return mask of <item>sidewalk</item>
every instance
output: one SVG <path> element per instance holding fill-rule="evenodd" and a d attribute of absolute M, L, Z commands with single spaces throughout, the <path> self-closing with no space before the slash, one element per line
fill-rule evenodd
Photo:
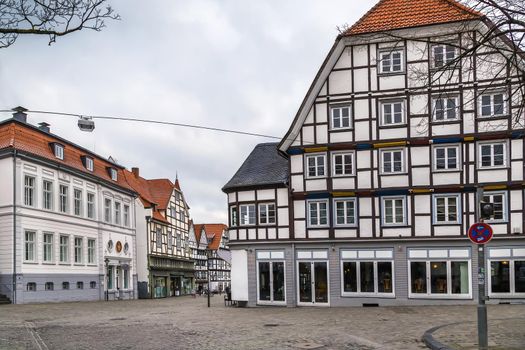
<path fill-rule="evenodd" d="M 478 350 L 477 333 L 477 322 L 458 322 L 436 327 L 428 331 L 425 336 L 428 345 L 430 335 L 433 339 L 434 343 L 431 349 L 435 349 L 474 350 Z M 488 328 L 489 336 L 488 340 L 489 350 L 521 350 L 525 349 L 525 314 L 524 317 L 501 319 L 489 319 L 488 324 Z"/>

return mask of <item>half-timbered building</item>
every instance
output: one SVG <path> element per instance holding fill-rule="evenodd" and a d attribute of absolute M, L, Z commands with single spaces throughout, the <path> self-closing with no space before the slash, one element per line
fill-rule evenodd
<path fill-rule="evenodd" d="M 0 192 L 0 293 L 8 297 L 14 303 L 26 303 L 136 298 L 136 280 L 134 200 L 136 193 L 124 179 L 124 167 L 52 133 L 48 124 L 42 122 L 39 127 L 28 124 L 25 109 L 18 107 L 13 118 L 0 123 L 0 172 L 2 176 Z"/>
<path fill-rule="evenodd" d="M 522 96 L 516 93 L 517 69 L 505 56 L 505 50 L 486 49 L 464 54 L 491 25 L 484 16 L 452 0 L 382 0 L 355 24 L 339 35 L 318 72 L 287 133 L 278 145 L 259 144 L 223 190 L 228 196 L 230 247 L 232 251 L 232 298 L 253 305 L 313 305 L 320 306 L 473 303 L 477 297 L 477 250 L 466 237 L 467 227 L 476 222 L 477 188 L 484 188 L 483 200 L 494 204 L 495 214 L 489 221 L 496 235 L 486 248 L 487 294 L 492 301 L 525 299 L 524 173 L 524 123 Z M 510 45 L 506 39 L 494 45 Z"/>
<path fill-rule="evenodd" d="M 125 170 L 126 179 L 130 185 L 140 196 L 135 200 L 137 223 L 137 245 L 138 289 L 140 298 L 160 298 L 190 294 L 194 286 L 194 263 L 189 242 L 189 208 L 180 187 L 178 179 L 174 183 L 167 179 L 157 179 L 147 180 L 140 176 L 139 168 L 132 168 L 132 172 Z"/>

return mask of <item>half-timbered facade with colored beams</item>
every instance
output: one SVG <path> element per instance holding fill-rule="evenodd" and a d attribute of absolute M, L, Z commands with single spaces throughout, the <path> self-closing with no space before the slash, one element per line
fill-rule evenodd
<path fill-rule="evenodd" d="M 51 132 L 49 124 L 42 123 L 39 128 L 28 123 L 25 109 L 18 107 L 13 119 L 0 122 L 0 171 L 2 178 L 0 193 L 0 294 L 6 295 L 14 304 L 26 303 L 128 299 L 136 298 L 136 271 L 134 200 L 137 194 L 125 181 L 123 167 Z"/>
<path fill-rule="evenodd" d="M 167 179 L 158 179 L 148 180 L 141 177 L 139 173 L 139 168 L 132 168 L 132 172 L 125 170 L 126 181 L 140 194 L 136 201 L 137 214 L 137 251 L 138 273 L 138 289 L 140 298 L 160 298 L 190 294 L 194 286 L 194 263 L 189 242 L 189 209 L 179 185 L 178 178 L 174 183 Z"/>
<path fill-rule="evenodd" d="M 525 298 L 524 179 L 524 142 L 523 99 L 516 89 L 519 80 L 516 69 L 501 52 L 488 48 L 463 57 L 464 50 L 487 29 L 486 17 L 451 0 L 427 0 L 415 1 L 381 0 L 365 16 L 338 37 L 314 80 L 288 132 L 278 146 L 279 152 L 287 156 L 289 217 L 289 238 L 231 235 L 232 265 L 232 298 L 247 301 L 249 305 L 265 304 L 334 306 L 372 304 L 388 305 L 409 304 L 474 303 L 477 295 L 477 251 L 466 236 L 467 228 L 476 221 L 476 187 L 484 188 L 484 200 L 494 203 L 495 213 L 490 222 L 496 236 L 489 244 L 486 264 L 488 296 L 493 300 Z M 224 190 L 227 194 L 231 213 L 233 190 L 226 185 Z M 244 186 L 256 188 L 258 182 L 248 178 Z M 281 285 L 287 286 L 285 292 L 278 291 Z M 456 59 L 458 64 L 446 65 Z"/>

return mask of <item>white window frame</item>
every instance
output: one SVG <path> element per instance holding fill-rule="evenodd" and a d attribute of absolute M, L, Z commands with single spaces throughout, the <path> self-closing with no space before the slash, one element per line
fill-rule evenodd
<path fill-rule="evenodd" d="M 118 174 L 117 169 L 113 168 L 110 168 L 110 176 L 113 181 L 117 181 L 118 179 Z"/>
<path fill-rule="evenodd" d="M 514 246 L 510 247 L 506 247 L 488 248 L 487 270 L 488 270 L 487 274 L 488 292 L 489 297 L 500 298 L 521 298 L 525 297 L 525 292 L 516 292 L 516 284 L 515 277 L 516 279 L 515 262 L 518 261 L 525 261 L 525 246 Z M 509 261 L 509 293 L 496 292 L 492 292 L 492 273 L 491 262 L 501 262 L 504 261 Z M 493 255 L 494 251 L 503 251 L 503 254 L 498 253 Z"/>
<path fill-rule="evenodd" d="M 406 154 L 406 149 L 404 148 L 397 148 L 393 149 L 389 148 L 384 148 L 386 149 L 380 149 L 380 162 L 381 160 L 380 169 L 380 174 L 383 175 L 402 174 L 406 173 L 406 166 L 405 162 Z M 385 161 L 384 157 L 385 153 L 390 153 L 391 155 L 391 165 L 390 170 L 394 170 L 394 153 L 395 153 L 400 151 L 401 155 L 401 169 L 400 171 L 385 171 Z"/>
<path fill-rule="evenodd" d="M 37 260 L 37 250 L 36 252 L 37 244 L 37 232 L 34 230 L 24 230 L 24 262 L 36 262 Z M 28 238 L 30 234 L 31 238 L 32 239 L 28 239 Z M 31 252 L 31 256 L 29 256 L 29 252 Z"/>
<path fill-rule="evenodd" d="M 46 264 L 54 263 L 55 254 L 54 249 L 55 246 L 54 233 L 48 232 L 43 232 L 42 237 L 42 262 Z M 47 256 L 46 249 L 50 248 L 49 254 L 50 253 L 49 259 L 46 260 L 46 254 Z M 51 242 L 46 242 L 46 236 L 51 238 Z"/>
<path fill-rule="evenodd" d="M 71 257 L 70 248 L 71 245 L 70 240 L 70 235 L 60 234 L 59 237 L 59 262 L 62 264 L 69 264 L 70 262 Z M 65 260 L 62 259 L 62 247 L 65 247 Z M 65 238 L 67 242 L 66 244 L 62 244 L 62 238 Z"/>
<path fill-rule="evenodd" d="M 340 197 L 333 199 L 333 219 L 334 227 L 356 227 L 358 224 L 358 213 L 357 202 L 358 202 L 356 197 Z M 340 224 L 338 223 L 337 206 L 337 202 L 344 202 L 344 209 L 345 213 L 344 218 L 344 223 Z M 347 203 L 352 202 L 354 206 L 354 217 L 353 215 L 354 223 L 348 223 L 346 214 L 347 208 Z"/>
<path fill-rule="evenodd" d="M 487 119 L 495 117 L 505 117 L 508 113 L 508 101 L 507 103 L 508 96 L 505 91 L 493 91 L 480 94 L 479 98 L 478 107 L 478 117 L 483 119 L 487 118 Z M 495 110 L 494 97 L 497 95 L 502 95 L 503 101 L 503 112 L 499 114 L 495 114 L 494 111 Z M 490 107 L 491 111 L 490 115 L 483 115 L 483 97 L 487 96 L 491 97 L 490 98 Z"/>
<path fill-rule="evenodd" d="M 24 174 L 24 205 L 30 207 L 35 207 L 37 202 L 37 195 L 36 197 L 37 189 L 37 185 L 36 183 L 37 179 L 35 175 Z M 28 183 L 28 179 L 32 179 L 32 185 Z"/>
<path fill-rule="evenodd" d="M 237 206 L 235 205 L 234 205 L 230 207 L 230 225 L 231 227 L 235 227 L 239 226 L 239 211 Z M 235 212 L 235 216 L 234 214 Z"/>
<path fill-rule="evenodd" d="M 378 251 L 370 250 L 354 250 L 342 249 L 340 259 L 341 297 L 371 297 L 394 298 L 396 297 L 395 270 L 395 264 L 393 256 L 393 250 L 381 250 L 384 252 L 390 252 L 392 257 L 390 258 L 382 258 L 377 256 Z M 361 292 L 361 274 L 360 263 L 372 262 L 374 271 L 374 292 Z M 391 283 L 392 291 L 391 293 L 379 292 L 378 265 L 381 262 L 387 262 L 391 264 Z M 356 263 L 356 286 L 358 291 L 354 292 L 344 292 L 344 262 Z M 355 253 L 355 257 L 351 258 L 342 257 L 342 252 L 348 252 Z M 366 252 L 370 254 L 370 257 L 364 258 L 359 257 L 359 255 Z"/>
<path fill-rule="evenodd" d="M 114 202 L 113 208 L 114 210 L 114 221 L 115 225 L 121 225 L 122 218 L 121 217 L 121 210 L 122 206 L 121 202 L 115 201 Z"/>
<path fill-rule="evenodd" d="M 83 193 L 82 189 L 77 188 L 73 188 L 73 214 L 76 216 L 83 216 Z M 79 192 L 80 196 L 78 198 L 77 195 Z"/>
<path fill-rule="evenodd" d="M 403 48 L 391 48 L 389 49 L 381 49 L 378 53 L 378 69 L 380 74 L 401 74 L 405 72 L 405 52 Z M 400 54 L 400 70 L 393 70 L 394 65 L 393 62 L 393 54 Z M 390 68 L 387 72 L 384 65 L 385 62 L 388 62 Z M 387 58 L 383 57 L 386 55 L 388 56 Z"/>
<path fill-rule="evenodd" d="M 459 120 L 459 113 L 460 109 L 459 102 L 459 96 L 436 96 L 432 98 L 432 121 L 436 123 L 445 123 Z M 443 119 L 437 119 L 437 103 L 440 99 L 444 102 L 443 109 Z M 448 100 L 455 100 L 455 106 L 453 110 L 455 111 L 455 118 L 448 118 L 448 111 L 451 110 L 448 106 Z"/>
<path fill-rule="evenodd" d="M 458 58 L 458 48 L 452 43 L 441 43 L 439 44 L 433 44 L 432 43 L 430 52 L 431 62 L 431 68 L 434 69 L 440 69 L 445 67 L 451 62 Z M 441 53 L 443 56 L 443 64 L 439 66 L 436 65 L 435 48 L 438 48 L 436 47 L 441 47 Z M 454 49 L 454 56 L 452 59 L 448 59 L 447 56 L 447 49 L 451 47 Z"/>
<path fill-rule="evenodd" d="M 90 238 L 88 238 L 87 241 L 87 264 L 92 265 L 96 265 L 97 261 L 97 256 L 96 251 L 97 253 L 96 239 Z M 92 242 L 93 242 L 93 246 L 91 249 L 90 244 Z"/>
<path fill-rule="evenodd" d="M 51 210 L 51 212 L 54 208 L 54 190 L 53 192 L 54 182 L 51 180 L 47 179 L 43 179 L 42 182 L 42 208 L 45 210 Z M 46 206 L 46 197 L 49 196 L 49 204 L 47 208 Z M 46 189 L 46 184 L 50 184 L 50 189 Z"/>
<path fill-rule="evenodd" d="M 277 207 L 275 203 L 276 202 L 267 202 L 263 203 L 259 203 L 258 211 L 259 221 L 259 225 L 275 225 L 277 220 Z M 263 222 L 261 212 L 261 208 L 265 206 L 266 214 L 266 220 L 267 221 Z M 272 218 L 269 214 L 270 212 L 269 207 L 273 205 L 273 211 L 274 215 L 273 216 L 273 222 L 269 219 Z"/>
<path fill-rule="evenodd" d="M 380 102 L 380 111 L 381 113 L 380 126 L 401 126 L 406 124 L 406 101 L 404 100 L 386 100 Z M 401 122 L 394 122 L 394 105 L 396 105 L 397 104 L 401 104 Z M 392 123 L 386 123 L 385 120 L 385 106 L 388 106 L 386 105 L 391 105 Z"/>
<path fill-rule="evenodd" d="M 64 160 L 64 146 L 60 144 L 56 143 L 54 145 L 54 151 L 55 157 L 61 160 Z"/>
<path fill-rule="evenodd" d="M 433 216 L 433 225 L 450 225 L 461 224 L 462 220 L 462 198 L 461 194 L 434 194 L 432 197 L 433 213 L 432 218 Z M 456 214 L 457 218 L 456 221 L 449 221 L 448 218 L 449 214 L 449 210 L 448 201 L 445 201 L 445 215 L 448 220 L 442 221 L 437 221 L 437 200 L 440 198 L 456 198 Z"/>
<path fill-rule="evenodd" d="M 331 130 L 342 130 L 349 129 L 349 130 L 353 128 L 353 124 L 352 105 L 350 104 L 343 104 L 339 105 L 336 105 L 330 106 L 330 124 Z M 344 126 L 343 123 L 343 109 L 347 109 L 348 111 L 348 126 Z M 339 120 L 340 126 L 338 127 L 335 126 L 335 122 L 336 118 L 334 114 L 334 113 L 337 109 L 339 112 Z"/>
<path fill-rule="evenodd" d="M 84 262 L 83 252 L 84 248 L 84 241 L 83 237 L 75 236 L 74 239 L 74 264 L 78 265 L 82 265 Z M 80 245 L 77 245 L 77 240 L 80 240 Z M 79 253 L 77 256 L 77 249 Z"/>
<path fill-rule="evenodd" d="M 327 199 L 323 199 L 319 200 L 307 200 L 306 211 L 307 209 L 307 227 L 310 228 L 320 228 L 329 227 L 330 223 L 330 217 L 329 200 Z M 317 224 L 312 224 L 311 222 L 311 218 L 310 205 L 312 205 L 313 204 L 317 206 L 316 210 L 317 214 Z M 319 204 L 320 204 L 323 203 L 326 205 L 326 224 L 321 224 L 321 210 Z"/>
<path fill-rule="evenodd" d="M 64 184 L 59 184 L 59 212 L 68 214 L 69 210 L 69 186 Z M 65 193 L 62 192 L 62 189 L 65 189 Z M 64 204 L 64 207 L 61 205 Z"/>
<path fill-rule="evenodd" d="M 87 217 L 91 219 L 95 219 L 96 217 L 96 209 L 95 205 L 96 201 L 96 197 L 95 193 L 91 192 L 87 192 L 87 214 L 86 212 Z M 93 199 L 91 202 L 89 199 L 91 194 Z"/>
<path fill-rule="evenodd" d="M 307 179 L 310 179 L 323 178 L 327 177 L 327 158 L 326 153 L 313 153 L 309 154 L 306 154 L 305 159 L 305 173 Z M 315 171 L 315 175 L 310 175 L 309 163 L 309 159 L 315 159 L 315 167 L 314 165 Z M 318 158 L 322 158 L 323 160 L 323 174 L 319 176 L 319 163 Z"/>
<path fill-rule="evenodd" d="M 127 204 L 123 204 L 123 223 L 125 227 L 130 227 L 130 206 Z"/>
<path fill-rule="evenodd" d="M 472 299 L 473 292 L 472 275 L 472 257 L 469 250 L 469 257 L 457 258 L 451 257 L 451 253 L 454 249 L 447 250 L 445 247 L 444 249 L 421 249 L 426 252 L 425 257 L 417 258 L 411 257 L 407 254 L 408 284 L 408 299 Z M 452 288 L 452 272 L 451 263 L 453 262 L 467 262 L 468 264 L 467 270 L 469 274 L 469 294 L 453 294 L 451 290 Z M 431 262 L 446 262 L 447 274 L 447 293 L 432 293 L 431 280 Z M 412 286 L 411 263 L 413 262 L 424 262 L 426 269 L 426 278 L 425 282 L 426 288 L 426 293 L 412 293 Z M 437 250 L 448 251 L 444 257 L 430 257 L 431 252 Z M 409 254 L 411 250 L 415 250 L 417 249 L 408 250 Z"/>
<path fill-rule="evenodd" d="M 255 204 L 243 204 L 239 205 L 239 226 L 252 226 L 256 225 L 257 221 L 256 208 Z M 247 222 L 245 224 L 242 213 L 244 208 L 246 208 Z M 253 207 L 253 222 L 251 222 L 250 217 L 250 208 Z"/>
<path fill-rule="evenodd" d="M 382 226 L 386 227 L 405 226 L 408 224 L 408 220 L 407 215 L 408 211 L 407 204 L 407 198 L 404 194 L 403 196 L 385 196 L 381 197 L 381 220 Z M 396 215 L 395 202 L 393 204 L 393 211 L 392 216 L 394 221 L 391 223 L 386 222 L 386 215 L 385 201 L 395 201 L 397 200 L 402 200 L 402 204 L 403 218 L 402 222 L 395 222 Z"/>
<path fill-rule="evenodd" d="M 110 198 L 104 197 L 104 222 L 107 223 L 112 223 L 112 199 Z"/>
<path fill-rule="evenodd" d="M 506 141 L 493 141 L 489 142 L 479 142 L 477 146 L 478 162 L 478 169 L 489 169 L 506 168 L 508 163 L 508 145 Z M 482 163 L 482 146 L 491 146 L 491 165 L 487 165 L 483 166 Z M 494 147 L 496 145 L 503 145 L 503 165 L 494 165 L 495 160 Z"/>
<path fill-rule="evenodd" d="M 286 294 L 287 290 L 286 283 L 287 285 L 286 272 L 286 262 L 284 258 L 274 258 L 270 256 L 271 257 L 265 258 L 261 258 L 257 257 L 256 262 L 257 296 L 257 305 L 286 305 L 287 299 Z M 273 284 L 273 262 L 279 263 L 283 263 L 284 273 L 284 301 L 274 301 Z M 270 300 L 260 300 L 260 289 L 259 266 L 259 262 L 265 262 L 270 264 L 270 282 L 269 280 L 270 288 Z M 274 253 L 273 251 L 267 253 Z M 284 257 L 284 252 L 282 252 Z"/>
<path fill-rule="evenodd" d="M 331 153 L 332 161 L 332 176 L 335 177 L 344 177 L 355 176 L 355 152 L 353 151 L 349 152 L 345 151 L 346 152 L 333 152 Z M 342 158 L 342 167 L 343 173 L 341 174 L 337 174 L 336 171 L 336 157 L 338 157 L 339 156 L 343 157 Z M 351 173 L 346 173 L 344 172 L 346 164 L 345 161 L 345 156 L 351 156 Z"/>
<path fill-rule="evenodd" d="M 508 198 L 508 192 L 506 191 L 487 191 L 483 193 L 483 197 L 487 197 L 492 197 L 496 195 L 501 195 L 502 197 L 502 204 L 503 218 L 501 219 L 485 219 L 484 221 L 488 223 L 504 223 L 508 222 L 509 218 L 508 205 L 507 206 Z M 490 202 L 493 203 L 493 199 L 491 198 L 490 198 Z"/>
<path fill-rule="evenodd" d="M 87 169 L 89 171 L 94 171 L 94 159 L 90 157 L 85 157 L 86 170 Z"/>
<path fill-rule="evenodd" d="M 432 146 L 432 154 L 433 158 L 432 163 L 432 167 L 434 172 L 446 172 L 459 171 L 460 169 L 462 158 L 462 151 L 461 153 L 462 148 L 460 144 L 437 144 Z M 449 158 L 448 151 L 449 148 L 456 148 L 456 168 L 448 168 L 448 162 Z M 440 149 L 445 149 L 445 169 L 438 169 L 437 167 L 438 163 L 437 150 Z"/>

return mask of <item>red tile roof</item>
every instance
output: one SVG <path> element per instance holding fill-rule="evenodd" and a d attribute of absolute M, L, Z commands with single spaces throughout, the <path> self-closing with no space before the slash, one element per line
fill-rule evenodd
<path fill-rule="evenodd" d="M 224 224 L 195 224 L 194 227 L 198 241 L 200 240 L 201 232 L 203 229 L 207 237 L 210 242 L 208 245 L 208 249 L 215 250 L 219 249 L 220 244 L 224 232 L 228 227 Z"/>
<path fill-rule="evenodd" d="M 141 200 L 145 207 L 150 207 L 154 204 L 153 218 L 161 222 L 169 223 L 164 212 L 166 211 L 175 185 L 169 179 L 158 179 L 148 180 L 143 178 L 138 175 L 138 168 L 136 174 L 127 170 L 124 170 L 125 177 L 130 186 L 139 194 Z"/>
<path fill-rule="evenodd" d="M 467 20 L 480 19 L 483 15 L 461 4 L 455 0 L 381 0 L 360 19 L 346 31 L 343 35 L 347 36 L 367 33 L 371 33 L 412 27 L 437 24 Z"/>
<path fill-rule="evenodd" d="M 43 158 L 55 163 L 67 166 L 88 175 L 94 176 L 106 182 L 124 189 L 131 192 L 133 190 L 126 181 L 123 167 L 110 162 L 106 159 L 55 135 L 42 131 L 31 125 L 16 121 L 11 119 L 0 123 L 0 149 L 15 149 L 19 151 Z M 50 145 L 53 141 L 64 145 L 64 160 L 56 158 Z M 82 156 L 88 156 L 94 159 L 94 171 L 88 171 L 82 161 Z M 108 166 L 117 170 L 117 181 L 112 180 L 108 172 Z"/>

